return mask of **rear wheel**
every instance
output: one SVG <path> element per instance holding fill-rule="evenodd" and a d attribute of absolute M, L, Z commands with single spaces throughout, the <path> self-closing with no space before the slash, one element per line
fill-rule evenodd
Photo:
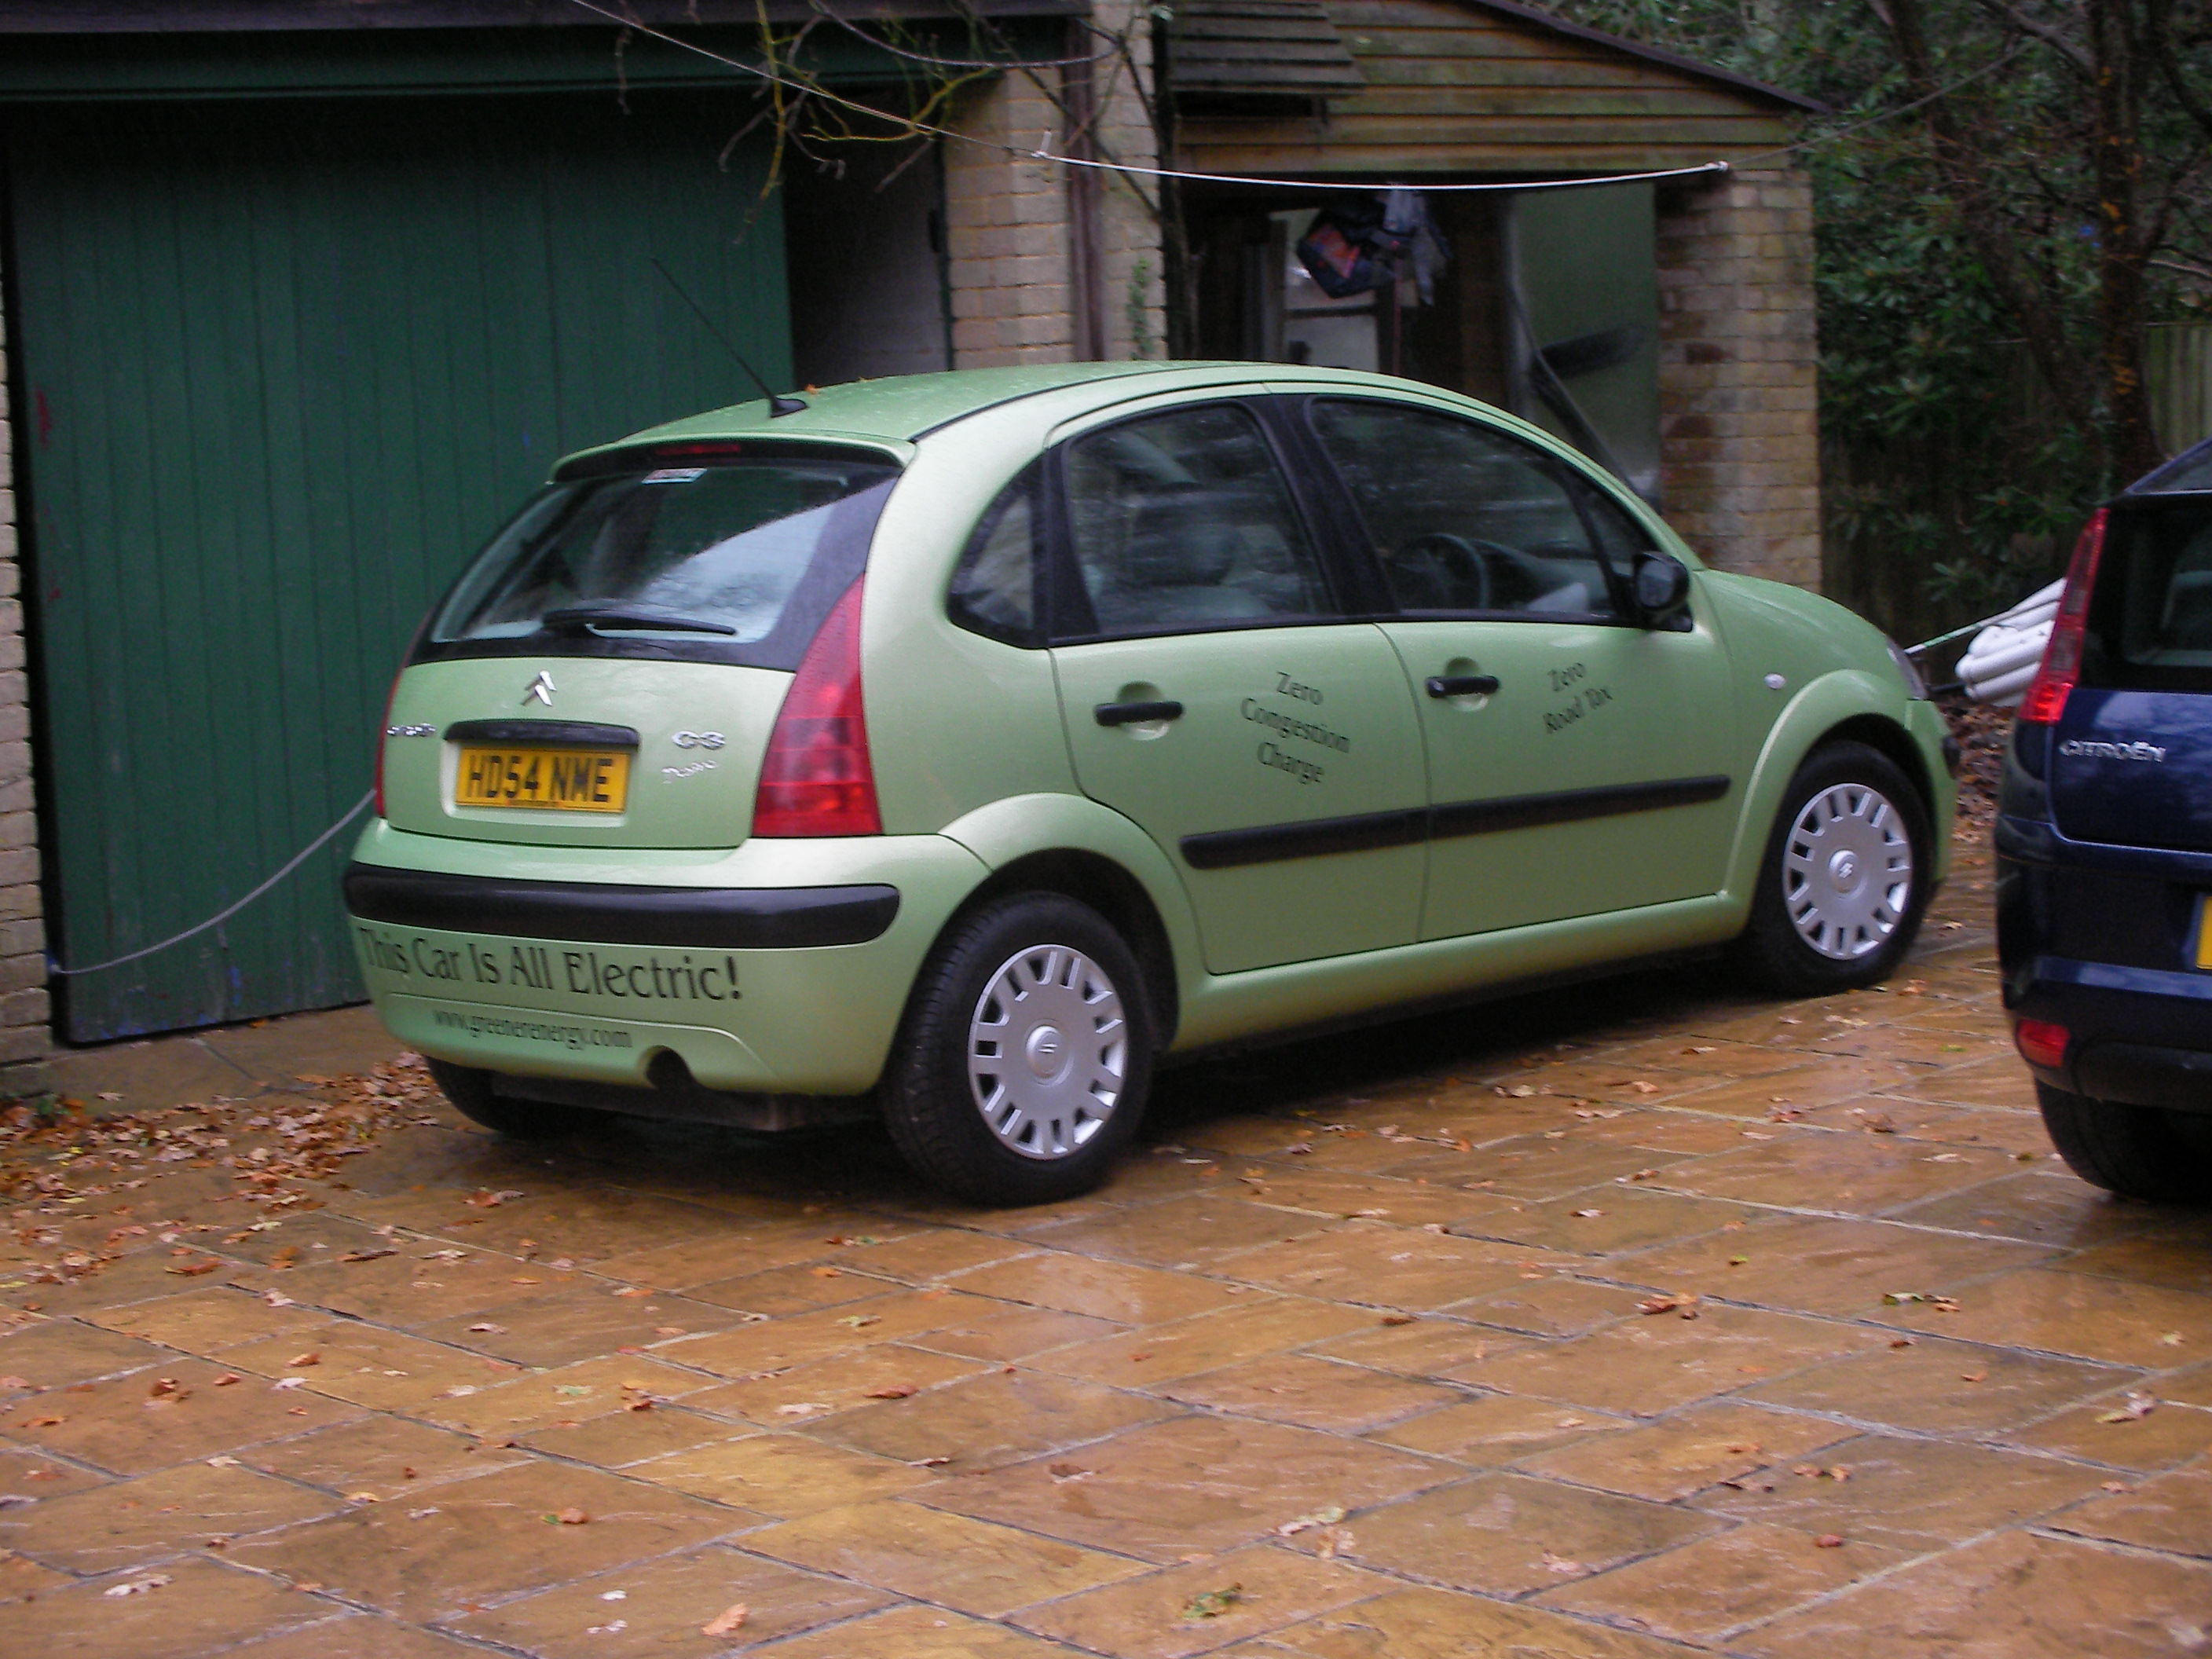
<path fill-rule="evenodd" d="M 1757 985 L 1788 995 L 1818 995 L 1873 984 L 1893 972 L 1917 933 L 1926 902 L 1931 848 L 1925 811 L 1917 791 L 1887 756 L 1863 744 L 1838 741 L 1808 756 L 1790 782 L 1762 864 L 1751 916 L 1734 950 L 1737 963 Z"/>
<path fill-rule="evenodd" d="M 2147 1200 L 2198 1204 L 2212 1202 L 2212 1120 L 2150 1107 L 2104 1102 L 2037 1082 L 2036 1088 L 2042 1116 L 2056 1147 L 2069 1167 L 2085 1181 L 2114 1193 Z"/>
<path fill-rule="evenodd" d="M 475 1122 L 503 1135 L 523 1139 L 553 1139 L 579 1127 L 591 1115 L 580 1109 L 560 1104 L 513 1099 L 494 1092 L 490 1073 L 431 1058 L 426 1062 L 434 1081 L 458 1111 Z"/>
<path fill-rule="evenodd" d="M 933 953 L 919 976 L 881 1093 L 886 1124 L 901 1152 L 922 1176 L 969 1201 L 994 1206 L 1026 1206 L 1073 1197 L 1096 1187 L 1126 1148 L 1143 1109 L 1152 1064 L 1152 1023 L 1140 969 L 1125 942 L 1096 911 L 1060 894 L 1022 894 L 990 902 L 958 923 Z"/>

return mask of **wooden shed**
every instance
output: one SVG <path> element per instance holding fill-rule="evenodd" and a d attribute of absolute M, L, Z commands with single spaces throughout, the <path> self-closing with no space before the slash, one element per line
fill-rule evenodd
<path fill-rule="evenodd" d="M 1180 321 L 1196 355 L 1331 362 L 1402 373 L 1470 392 L 1550 426 L 1605 460 L 1668 513 L 1716 562 L 1811 584 L 1819 573 L 1810 191 L 1790 152 L 1814 104 L 1797 95 L 1668 52 L 1584 27 L 1512 0 L 1183 0 L 1170 31 L 1166 66 L 1175 165 L 1189 172 L 1254 181 L 1183 184 L 1189 307 Z M 1370 202 L 1386 184 L 1414 187 L 1433 236 L 1427 270 L 1369 295 L 1331 300 L 1313 283 L 1293 251 L 1323 207 Z M 1530 186 L 1703 167 L 1673 178 L 1554 190 Z"/>

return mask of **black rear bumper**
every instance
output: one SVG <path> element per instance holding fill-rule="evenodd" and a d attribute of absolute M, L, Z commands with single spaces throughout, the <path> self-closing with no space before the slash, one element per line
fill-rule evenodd
<path fill-rule="evenodd" d="M 531 881 L 410 871 L 353 863 L 343 878 L 346 908 L 357 919 L 398 926 L 552 940 L 705 949 L 790 949 L 861 944 L 883 935 L 896 916 L 901 898 L 896 888 L 879 884 L 783 889 L 703 889 Z"/>
<path fill-rule="evenodd" d="M 2203 893 L 2212 890 L 2212 854 L 2069 841 L 2045 819 L 2004 814 L 1996 824 L 1998 942 L 2005 1007 L 2013 1018 L 2062 1025 L 2070 1035 L 2062 1066 L 2029 1067 L 2039 1081 L 2070 1093 L 2126 1104 L 2212 1114 L 2212 973 L 2196 968 L 2194 945 Z"/>

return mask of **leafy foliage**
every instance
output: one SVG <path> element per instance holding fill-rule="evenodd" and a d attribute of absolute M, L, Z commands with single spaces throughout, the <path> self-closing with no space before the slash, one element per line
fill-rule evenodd
<path fill-rule="evenodd" d="M 2127 374 L 2142 374 L 2143 324 L 2193 318 L 2212 301 L 2212 264 L 2201 213 L 2206 138 L 2185 104 L 2205 46 L 2199 4 L 2183 18 L 2157 0 L 1554 0 L 1554 9 L 1578 21 L 1656 43 L 1822 100 L 1832 112 L 1812 124 L 1796 158 L 1814 178 L 1829 588 L 1899 632 L 1932 631 L 2008 603 L 2055 575 L 2071 532 L 2097 498 L 2135 472 L 2143 451 L 2126 428 Z M 2130 222 L 2093 161 L 2117 118 L 2140 150 Z M 2118 64 L 2136 102 L 2118 118 L 2098 106 L 2097 70 Z M 2136 283 L 2133 316 L 2114 307 Z"/>

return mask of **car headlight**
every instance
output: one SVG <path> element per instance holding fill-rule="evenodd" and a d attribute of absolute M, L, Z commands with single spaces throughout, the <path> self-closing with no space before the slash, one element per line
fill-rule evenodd
<path fill-rule="evenodd" d="M 1885 640 L 1891 658 L 1905 683 L 1910 698 L 1917 701 L 1928 701 L 1930 694 L 1926 682 L 1917 664 L 1893 641 Z"/>

